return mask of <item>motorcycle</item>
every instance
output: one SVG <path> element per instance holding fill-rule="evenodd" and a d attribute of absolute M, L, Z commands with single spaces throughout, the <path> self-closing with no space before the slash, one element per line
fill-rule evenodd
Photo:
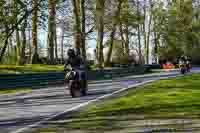
<path fill-rule="evenodd" d="M 84 75 L 84 73 L 74 69 L 71 69 L 66 75 L 66 76 L 68 80 L 68 86 L 70 93 L 70 94 L 73 98 L 82 96 L 86 96 L 87 94 L 87 89 L 86 89 L 84 81 L 81 79 L 85 78 Z"/>

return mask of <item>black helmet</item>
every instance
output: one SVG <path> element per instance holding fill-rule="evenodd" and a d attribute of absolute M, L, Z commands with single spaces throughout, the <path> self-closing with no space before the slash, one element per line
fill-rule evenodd
<path fill-rule="evenodd" d="M 186 60 L 185 56 L 183 54 L 180 59 L 182 60 Z"/>
<path fill-rule="evenodd" d="M 69 49 L 67 53 L 68 55 L 68 57 L 75 57 L 75 53 L 74 49 Z"/>

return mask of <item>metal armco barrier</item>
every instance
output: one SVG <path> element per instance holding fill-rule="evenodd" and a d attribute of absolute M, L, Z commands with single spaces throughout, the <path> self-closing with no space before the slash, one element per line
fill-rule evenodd
<path fill-rule="evenodd" d="M 64 72 L 52 72 L 50 73 L 43 73 L 25 74 L 0 74 L 0 89 L 6 89 L 25 88 L 40 88 L 49 86 L 54 85 L 58 85 L 58 84 L 62 85 L 64 82 L 64 76 L 65 76 Z M 117 77 L 133 75 L 140 74 L 144 73 L 147 69 L 147 67 L 131 67 L 129 68 L 120 68 L 109 70 L 100 70 L 88 71 L 87 74 L 88 80 L 94 80 L 109 79 Z"/>

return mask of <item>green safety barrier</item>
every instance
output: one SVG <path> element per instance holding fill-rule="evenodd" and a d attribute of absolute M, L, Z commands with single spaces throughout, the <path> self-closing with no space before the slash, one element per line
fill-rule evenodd
<path fill-rule="evenodd" d="M 54 85 L 62 84 L 64 83 L 64 79 L 65 73 L 63 72 L 51 72 L 49 73 L 42 73 L 22 74 L 0 74 L 0 89 L 7 89 L 26 88 L 40 88 L 49 86 Z M 136 67 L 121 68 L 106 70 L 97 70 L 89 71 L 87 72 L 87 76 L 88 80 L 94 80 L 111 79 L 117 77 L 133 75 L 141 74 L 148 70 L 148 67 L 144 66 Z"/>

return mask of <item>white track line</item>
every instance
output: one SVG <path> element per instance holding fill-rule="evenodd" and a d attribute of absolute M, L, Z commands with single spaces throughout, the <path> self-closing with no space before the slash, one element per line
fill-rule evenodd
<path fill-rule="evenodd" d="M 84 103 L 78 105 L 69 109 L 65 110 L 65 111 L 54 115 L 50 117 L 46 118 L 41 121 L 35 123 L 31 125 L 29 125 L 23 128 L 21 128 L 15 131 L 9 133 L 21 133 L 27 131 L 32 128 L 35 127 L 36 127 L 54 118 L 67 113 L 73 111 L 75 111 L 81 108 L 82 107 L 86 106 L 94 102 L 97 102 L 98 101 L 109 97 L 122 92 L 127 90 L 131 88 L 137 87 L 148 83 L 152 83 L 153 82 L 161 79 L 165 79 L 175 77 L 177 76 L 170 76 L 168 77 L 161 77 L 157 79 L 145 81 L 141 83 L 137 83 L 133 85 L 131 85 L 125 88 L 123 88 L 110 94 L 107 94 L 97 98 Z"/>

